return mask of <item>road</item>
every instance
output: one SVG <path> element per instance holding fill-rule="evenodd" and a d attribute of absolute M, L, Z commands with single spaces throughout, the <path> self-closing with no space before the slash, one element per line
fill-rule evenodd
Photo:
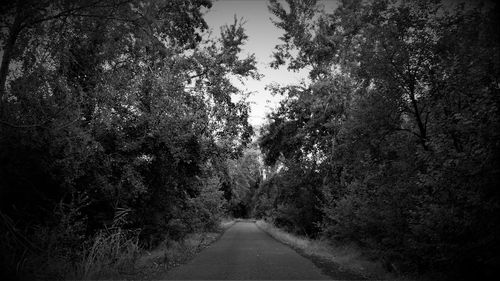
<path fill-rule="evenodd" d="M 169 272 L 165 278 L 169 280 L 176 279 L 220 279 L 224 280 L 247 279 L 260 279 L 275 280 L 292 279 L 325 280 L 330 278 L 322 273 L 311 261 L 303 257 L 287 246 L 275 240 L 257 227 L 255 223 L 242 221 L 236 223 L 224 233 L 220 239 L 201 252 L 189 263 L 176 268 Z"/>

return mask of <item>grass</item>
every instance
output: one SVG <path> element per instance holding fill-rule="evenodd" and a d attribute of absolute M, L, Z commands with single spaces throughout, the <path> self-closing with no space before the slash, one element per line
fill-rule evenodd
<path fill-rule="evenodd" d="M 115 276 L 115 278 L 140 279 L 158 279 L 169 270 L 175 267 L 185 263 L 192 259 L 196 254 L 209 245 L 214 242 L 222 235 L 224 231 L 235 223 L 235 221 L 231 219 L 223 219 L 221 222 L 217 231 L 211 232 L 195 233 L 187 235 L 182 241 L 165 241 L 152 251 L 142 251 L 140 255 L 136 260 L 134 264 L 135 271 L 131 274 L 123 274 Z"/>
<path fill-rule="evenodd" d="M 170 269 L 186 262 L 192 258 L 196 253 L 217 239 L 219 233 L 211 232 L 206 233 L 199 233 L 189 234 L 183 241 L 166 241 L 152 251 L 144 251 L 138 259 L 136 263 L 136 275 L 143 277 L 150 276 L 155 276 L 161 274 Z"/>
<path fill-rule="evenodd" d="M 111 277 L 124 272 L 132 272 L 135 267 L 135 263 L 140 251 L 138 243 L 137 235 L 133 235 L 119 228 L 112 230 L 107 230 L 100 233 L 96 236 L 90 248 L 84 251 L 83 258 L 81 262 L 77 264 L 75 276 L 65 276 L 73 279 L 82 279 L 84 280 Z"/>
<path fill-rule="evenodd" d="M 193 233 L 188 235 L 180 241 L 167 240 L 154 250 L 148 251 L 139 246 L 138 236 L 139 232 L 115 227 L 104 229 L 92 237 L 89 237 L 82 242 L 68 244 L 63 233 L 50 229 L 40 229 L 37 233 L 37 244 L 43 246 L 43 250 L 39 253 L 24 252 L 12 257 L 13 260 L 0 260 L 0 275 L 2 279 L 9 280 L 17 276 L 22 280 L 85 280 L 118 279 L 154 279 L 174 267 L 190 260 L 193 256 L 204 248 L 218 239 L 225 230 L 234 224 L 234 220 L 224 219 L 216 230 L 209 232 Z M 0 249 L 11 251 L 8 245 L 13 245 L 15 241 L 3 234 Z M 10 272 L 4 272 L 7 268 Z"/>
<path fill-rule="evenodd" d="M 236 221 L 235 219 L 229 218 L 225 218 L 221 220 L 220 224 L 220 228 L 221 230 L 225 230 L 232 226 Z"/>
<path fill-rule="evenodd" d="M 311 259 L 317 266 L 321 268 L 329 274 L 337 277 L 348 279 L 355 278 L 355 276 L 365 279 L 405 280 L 407 279 L 397 277 L 385 270 L 381 262 L 374 261 L 369 259 L 364 256 L 361 249 L 354 244 L 334 245 L 324 240 L 314 240 L 294 235 L 282 230 L 272 224 L 259 219 L 256 223 L 258 227 L 266 232 L 275 239 L 290 246 L 303 255 Z"/>
<path fill-rule="evenodd" d="M 134 271 L 134 264 L 139 254 L 139 248 L 137 236 L 137 232 L 128 230 L 124 230 L 118 227 L 113 228 L 105 229 L 83 241 L 69 243 L 70 240 L 65 240 L 63 235 L 55 230 L 51 230 L 47 228 L 39 229 L 36 235 L 38 245 L 43 246 L 40 251 L 36 252 L 32 251 L 26 251 L 15 270 L 6 274 L 7 280 L 13 279 L 28 280 L 76 280 L 105 279 L 126 272 Z M 1 242 L 9 242 L 10 240 Z"/>

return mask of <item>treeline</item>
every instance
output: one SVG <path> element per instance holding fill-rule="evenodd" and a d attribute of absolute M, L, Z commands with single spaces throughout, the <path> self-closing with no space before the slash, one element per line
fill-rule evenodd
<path fill-rule="evenodd" d="M 125 270 L 134 266 L 123 258 L 140 247 L 152 248 L 165 240 L 180 240 L 189 233 L 213 229 L 231 205 L 233 194 L 229 159 L 237 159 L 250 140 L 252 129 L 248 122 L 248 105 L 244 99 L 236 103 L 230 96 L 242 94 L 230 81 L 231 77 L 257 77 L 254 56 L 242 58 L 240 47 L 247 38 L 239 21 L 223 28 L 216 39 L 207 35 L 207 25 L 201 16 L 212 4 L 207 0 L 149 0 L 61 1 L 16 1 L 0 6 L 2 59 L 0 77 L 0 261 L 3 280 L 18 279 L 100 278 L 92 270 L 106 269 L 121 261 Z"/>
<path fill-rule="evenodd" d="M 273 91 L 285 98 L 271 115 L 259 141 L 269 172 L 267 179 L 257 190 L 256 215 L 273 219 L 277 225 L 310 237 L 325 237 L 331 241 L 357 242 L 375 257 L 385 260 L 388 269 L 403 273 L 430 274 L 441 279 L 489 280 L 498 275 L 500 240 L 499 161 L 500 135 L 500 40 L 499 5 L 490 2 L 418 1 L 342 1 L 331 13 L 319 8 L 317 1 L 271 0 L 270 9 L 276 17 L 275 24 L 284 31 L 281 45 L 276 46 L 274 66 L 287 65 L 290 70 L 309 69 L 309 81 L 296 85 L 274 87 Z"/>

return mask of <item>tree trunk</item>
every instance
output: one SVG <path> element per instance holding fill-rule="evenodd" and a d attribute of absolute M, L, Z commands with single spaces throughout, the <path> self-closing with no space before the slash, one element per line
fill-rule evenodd
<path fill-rule="evenodd" d="M 15 45 L 18 36 L 22 28 L 21 23 L 21 16 L 18 10 L 13 24 L 9 31 L 9 36 L 3 50 L 2 62 L 0 68 L 0 119 L 4 113 L 4 106 L 6 98 L 6 81 L 8 74 L 9 70 L 9 66 L 12 59 L 12 55 Z"/>
<path fill-rule="evenodd" d="M 423 121 L 422 118 L 421 114 L 415 95 L 415 87 L 412 83 L 410 86 L 410 92 L 409 96 L 414 112 L 415 120 L 416 120 L 419 131 L 420 141 L 422 146 L 425 151 L 429 150 L 429 148 L 427 144 L 427 135 L 426 126 Z"/>

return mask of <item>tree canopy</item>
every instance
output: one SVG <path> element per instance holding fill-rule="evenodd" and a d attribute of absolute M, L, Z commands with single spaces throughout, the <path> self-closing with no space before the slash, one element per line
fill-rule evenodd
<path fill-rule="evenodd" d="M 333 240 L 350 240 L 365 246 L 386 259 L 391 269 L 403 272 L 451 272 L 452 279 L 492 276 L 499 249 L 499 209 L 498 181 L 499 177 L 499 59 L 498 6 L 488 2 L 459 4 L 442 1 L 342 1 L 333 12 L 327 13 L 314 1 L 272 1 L 269 8 L 276 17 L 275 24 L 284 31 L 281 44 L 276 46 L 274 67 L 287 66 L 289 70 L 309 69 L 310 83 L 274 87 L 273 92 L 284 97 L 281 105 L 270 116 L 260 141 L 266 164 L 279 166 L 280 170 L 262 189 L 268 190 L 277 189 L 271 199 L 275 220 L 293 229 L 304 225 L 303 220 L 314 222 L 316 233 L 328 236 Z M 303 188 L 299 195 L 283 196 L 294 192 L 298 188 Z M 308 215 L 313 211 L 322 215 Z"/>
<path fill-rule="evenodd" d="M 73 247 L 74 254 L 84 250 L 86 243 L 94 234 L 119 222 L 123 229 L 140 230 L 138 238 L 143 247 L 154 247 L 166 239 L 180 240 L 188 233 L 214 228 L 225 211 L 222 174 L 227 168 L 227 159 L 237 158 L 250 141 L 252 129 L 248 122 L 249 106 L 244 93 L 231 83 L 231 77 L 258 78 L 254 56 L 242 57 L 241 46 L 247 40 L 242 23 L 237 21 L 222 28 L 218 37 L 208 36 L 203 10 L 212 7 L 208 0 L 143 1 L 129 0 L 105 1 L 15 1 L 1 7 L 2 47 L 2 63 L 0 71 L 0 211 L 3 217 L 1 252 L 11 254 L 1 260 L 3 271 L 8 275 L 17 268 L 19 276 L 43 272 L 51 278 L 64 278 L 63 272 L 35 263 L 38 253 L 35 248 L 48 252 L 49 240 L 54 238 L 70 248 L 57 248 L 59 254 Z M 33 247 L 22 243 L 28 240 Z"/>

